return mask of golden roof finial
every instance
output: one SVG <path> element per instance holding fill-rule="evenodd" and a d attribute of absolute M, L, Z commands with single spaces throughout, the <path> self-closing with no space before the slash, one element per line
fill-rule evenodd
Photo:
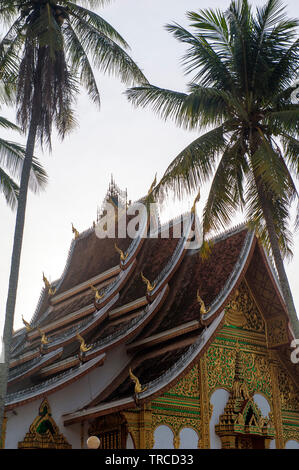
<path fill-rule="evenodd" d="M 147 286 L 147 291 L 149 292 L 153 291 L 156 286 L 156 282 L 155 281 L 152 285 L 151 283 L 143 274 L 141 271 L 141 277 L 143 281 Z"/>
<path fill-rule="evenodd" d="M 47 278 L 46 279 L 44 272 L 43 275 L 43 280 L 45 287 L 47 290 L 49 295 L 51 296 L 55 294 L 56 292 L 56 288 L 53 289 L 51 286 L 51 285 Z"/>
<path fill-rule="evenodd" d="M 118 247 L 116 243 L 115 244 L 115 249 L 120 255 L 120 257 L 121 261 L 125 261 L 127 259 L 128 255 L 128 253 L 124 254 L 124 252 Z"/>
<path fill-rule="evenodd" d="M 33 329 L 30 325 L 24 318 L 22 315 L 22 320 L 24 325 L 25 325 L 27 333 L 28 332 L 29 332 L 33 330 Z"/>
<path fill-rule="evenodd" d="M 197 301 L 200 305 L 200 314 L 203 315 L 207 314 L 210 310 L 210 308 L 206 309 L 204 301 L 202 299 L 199 294 L 199 290 L 197 290 Z"/>
<path fill-rule="evenodd" d="M 78 239 L 79 235 L 79 232 L 78 231 L 74 226 L 72 222 L 72 231 L 75 235 L 75 240 Z"/>
<path fill-rule="evenodd" d="M 51 285 L 50 284 L 50 283 L 46 277 L 43 271 L 43 281 L 46 288 L 49 289 Z"/>
<path fill-rule="evenodd" d="M 196 205 L 196 204 L 200 199 L 200 189 L 195 199 L 194 200 L 193 205 L 191 209 L 191 213 L 195 213 Z"/>
<path fill-rule="evenodd" d="M 87 347 L 85 341 L 82 336 L 78 333 L 77 332 L 76 336 L 80 343 L 80 351 L 84 353 L 92 349 L 92 346 Z"/>
<path fill-rule="evenodd" d="M 46 336 L 44 332 L 43 333 L 39 327 L 38 330 L 41 336 L 41 344 L 44 345 L 45 345 L 49 343 L 49 341 Z"/>
<path fill-rule="evenodd" d="M 131 380 L 135 383 L 135 387 L 134 391 L 136 395 L 137 394 L 144 392 L 146 389 L 147 391 L 147 387 L 146 387 L 142 389 L 142 387 L 139 380 L 133 373 L 131 368 L 130 367 L 129 372 Z"/>
<path fill-rule="evenodd" d="M 95 298 L 96 300 L 100 300 L 106 295 L 104 294 L 100 295 L 102 294 L 100 294 L 98 289 L 97 289 L 92 285 L 90 285 L 91 290 L 95 293 Z"/>

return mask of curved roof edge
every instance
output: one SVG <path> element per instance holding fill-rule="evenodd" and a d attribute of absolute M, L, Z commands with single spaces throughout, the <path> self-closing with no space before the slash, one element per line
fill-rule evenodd
<path fill-rule="evenodd" d="M 47 393 L 48 395 L 55 392 L 77 380 L 95 368 L 100 366 L 105 360 L 106 355 L 105 353 L 87 362 L 83 363 L 75 370 L 71 369 L 53 378 L 46 380 L 43 384 L 39 384 L 18 392 L 7 395 L 5 402 L 5 408 L 7 411 L 35 400 Z"/>
<path fill-rule="evenodd" d="M 224 310 L 210 325 L 202 331 L 198 338 L 181 358 L 161 376 L 154 380 L 145 384 L 148 388 L 143 392 L 138 395 L 138 404 L 142 404 L 153 399 L 173 386 L 173 383 L 190 370 L 209 346 L 214 339 L 217 332 L 221 327 L 224 321 Z M 80 421 L 105 414 L 108 414 L 136 406 L 135 400 L 133 396 L 129 396 L 124 398 L 92 407 L 88 409 L 82 409 L 78 411 L 64 415 L 63 416 L 64 425 L 66 426 L 74 423 Z"/>
<path fill-rule="evenodd" d="M 247 233 L 237 261 L 230 275 L 226 281 L 224 286 L 217 296 L 213 301 L 210 307 L 210 311 L 206 314 L 202 316 L 202 322 L 207 325 L 211 322 L 227 301 L 229 297 L 237 286 L 243 273 L 246 271 L 251 259 L 256 243 L 256 239 L 254 231 L 248 231 Z M 239 228 L 236 233 L 240 231 L 245 229 L 244 225 L 243 228 Z M 231 233 L 229 232 L 230 236 L 234 234 L 235 230 Z M 218 242 L 223 238 L 221 236 L 221 239 L 217 239 Z M 225 239 L 228 235 L 227 233 Z"/>

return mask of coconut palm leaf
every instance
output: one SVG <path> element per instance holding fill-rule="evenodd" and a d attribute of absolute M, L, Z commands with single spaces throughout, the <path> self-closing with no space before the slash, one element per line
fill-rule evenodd
<path fill-rule="evenodd" d="M 186 191 L 191 192 L 209 179 L 215 169 L 218 158 L 220 154 L 226 147 L 227 141 L 224 135 L 225 126 L 223 125 L 210 131 L 196 139 L 179 154 L 168 167 L 158 185 L 154 189 L 153 194 L 163 201 L 169 190 L 174 190 L 181 199 Z M 230 126 L 230 123 L 225 124 Z"/>
<path fill-rule="evenodd" d="M 74 2 L 68 2 L 69 11 L 73 12 L 74 16 L 77 18 L 83 19 L 86 22 L 91 26 L 100 31 L 108 37 L 113 40 L 126 49 L 130 48 L 128 44 L 124 39 L 110 24 L 97 14 L 92 11 L 75 4 Z"/>
<path fill-rule="evenodd" d="M 204 208 L 203 217 L 203 233 L 204 237 L 209 231 L 213 230 L 217 231 L 226 227 L 231 221 L 236 211 L 245 205 L 243 190 L 245 176 L 248 171 L 247 161 L 244 157 L 246 150 L 243 146 L 242 139 L 235 133 L 228 143 L 215 172 L 211 185 L 208 198 Z"/>
<path fill-rule="evenodd" d="M 294 330 L 299 338 L 299 328 L 296 313 L 281 256 L 287 256 L 291 253 L 292 235 L 289 229 L 289 212 L 292 203 L 299 200 L 297 189 L 291 174 L 298 176 L 299 105 L 292 102 L 293 93 L 297 86 L 296 81 L 299 62 L 297 29 L 299 22 L 288 18 L 279 0 L 269 0 L 254 13 L 247 0 L 233 0 L 225 13 L 210 9 L 187 13 L 192 30 L 190 31 L 176 23 L 167 26 L 168 31 L 188 49 L 181 60 L 186 72 L 193 75 L 186 94 L 174 91 L 160 89 L 152 84 L 132 89 L 127 92 L 128 99 L 137 106 L 150 106 L 162 119 L 173 119 L 178 126 L 201 131 L 207 126 L 209 131 L 194 141 L 175 157 L 153 192 L 163 200 L 171 189 L 180 197 L 186 192 L 197 191 L 202 183 L 212 179 L 209 196 L 204 209 L 203 219 L 204 235 L 210 230 L 218 230 L 229 224 L 236 209 L 243 207 L 252 225 L 258 230 L 261 240 L 273 254 Z M 299 214 L 295 222 L 299 228 Z"/>
<path fill-rule="evenodd" d="M 2 192 L 5 198 L 6 202 L 11 209 L 15 209 L 15 208 L 17 204 L 19 193 L 19 188 L 18 186 L 13 180 L 0 166 L 0 192 Z"/>

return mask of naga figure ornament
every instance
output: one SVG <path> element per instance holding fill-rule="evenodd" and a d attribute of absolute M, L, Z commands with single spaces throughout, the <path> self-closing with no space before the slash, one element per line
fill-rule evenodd
<path fill-rule="evenodd" d="M 203 315 L 207 314 L 210 310 L 210 308 L 206 309 L 204 301 L 202 299 L 199 294 L 199 290 L 197 290 L 197 301 L 200 305 L 200 314 Z"/>
<path fill-rule="evenodd" d="M 147 391 L 147 387 L 143 388 L 142 387 L 139 380 L 133 373 L 131 367 L 129 370 L 129 374 L 131 379 L 135 384 L 135 386 L 134 391 L 136 395 L 145 391 L 146 389 Z"/>
<path fill-rule="evenodd" d="M 95 293 L 95 300 L 100 300 L 106 295 L 104 294 L 100 294 L 98 289 L 97 289 L 92 285 L 90 285 L 91 290 Z"/>
<path fill-rule="evenodd" d="M 152 285 L 151 283 L 143 274 L 141 271 L 141 277 L 144 283 L 146 284 L 147 288 L 147 292 L 152 292 L 156 286 L 156 282 L 155 281 Z"/>

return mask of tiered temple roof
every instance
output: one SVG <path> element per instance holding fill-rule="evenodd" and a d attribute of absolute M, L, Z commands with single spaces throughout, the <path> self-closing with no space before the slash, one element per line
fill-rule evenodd
<path fill-rule="evenodd" d="M 267 335 L 269 346 L 278 349 L 283 357 L 287 355 L 292 334 L 285 306 L 273 269 L 255 235 L 244 226 L 240 226 L 213 239 L 211 255 L 205 261 L 200 257 L 198 249 L 188 249 L 194 215 L 192 214 L 188 233 L 178 238 L 174 237 L 174 225 L 182 223 L 180 219 L 174 221 L 169 233 L 169 238 L 165 238 L 164 228 L 160 225 L 158 238 L 147 238 L 148 223 L 140 223 L 138 238 L 97 238 L 95 226 L 72 240 L 64 274 L 50 286 L 57 291 L 51 294 L 47 288 L 43 289 L 36 311 L 29 326 L 15 333 L 13 341 L 9 386 L 6 404 L 8 410 L 50 394 L 66 386 L 104 364 L 110 352 L 122 345 L 127 364 L 121 368 L 115 365 L 114 379 L 91 400 L 87 398 L 85 407 L 65 416 L 64 423 L 68 424 L 143 404 L 162 394 L 191 369 L 211 343 L 224 322 L 225 308 L 233 297 L 241 282 L 246 282 L 256 301 L 268 321 L 284 318 L 283 333 L 279 342 Z M 129 370 L 132 370 L 142 385 L 142 391 L 136 394 Z M 127 255 L 125 260 L 121 260 L 115 244 Z M 205 310 L 201 312 L 200 298 L 204 302 Z M 85 349 L 80 342 L 78 335 L 85 340 Z M 91 285 L 98 291 L 98 297 L 92 289 Z M 298 375 L 295 370 L 289 370 L 293 374 Z M 43 333 L 45 341 L 41 341 Z"/>

